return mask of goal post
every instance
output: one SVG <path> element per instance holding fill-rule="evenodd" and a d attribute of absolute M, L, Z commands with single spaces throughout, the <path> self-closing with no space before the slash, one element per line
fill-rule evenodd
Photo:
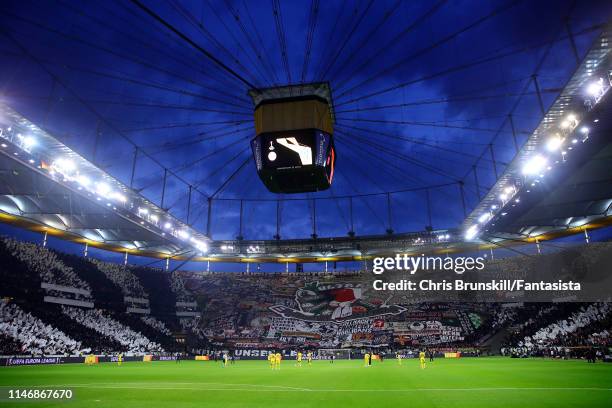
<path fill-rule="evenodd" d="M 344 359 L 351 360 L 352 350 L 350 349 L 319 349 L 318 352 L 319 359 L 324 360 L 329 360 L 333 357 L 335 359 Z"/>

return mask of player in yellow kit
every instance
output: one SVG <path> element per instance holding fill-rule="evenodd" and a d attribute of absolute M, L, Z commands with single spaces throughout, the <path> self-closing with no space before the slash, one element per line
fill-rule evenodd
<path fill-rule="evenodd" d="M 366 367 L 370 365 L 370 360 L 371 356 L 370 356 L 369 352 L 366 352 L 365 356 L 364 354 L 364 366 L 366 366 Z"/>
<path fill-rule="evenodd" d="M 300 367 L 302 366 L 302 352 L 300 351 L 298 351 L 297 356 L 297 366 Z"/>
<path fill-rule="evenodd" d="M 281 353 L 276 353 L 275 356 L 275 365 L 277 369 L 280 369 L 281 358 Z"/>
<path fill-rule="evenodd" d="M 229 355 L 228 353 L 224 353 L 223 358 L 224 369 L 226 367 L 227 367 L 229 359 Z"/>
<path fill-rule="evenodd" d="M 121 353 L 117 355 L 119 356 L 118 357 L 117 362 L 118 366 L 121 366 L 123 361 L 123 354 Z"/>
<path fill-rule="evenodd" d="M 308 351 L 307 356 L 308 365 L 310 366 L 312 362 L 312 352 L 310 351 Z"/>
<path fill-rule="evenodd" d="M 425 369 L 426 368 L 425 353 L 426 352 L 422 351 L 419 353 L 419 357 L 420 367 L 421 369 Z"/>
<path fill-rule="evenodd" d="M 270 368 L 274 369 L 275 361 L 275 354 L 272 352 L 271 351 L 268 355 L 268 360 Z"/>
<path fill-rule="evenodd" d="M 398 365 L 402 365 L 402 356 L 398 351 L 396 354 L 396 358 L 398 362 Z"/>

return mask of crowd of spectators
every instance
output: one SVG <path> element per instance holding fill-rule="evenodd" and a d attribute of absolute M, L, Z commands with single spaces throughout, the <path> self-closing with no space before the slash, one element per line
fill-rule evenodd
<path fill-rule="evenodd" d="M 492 318 L 491 327 L 495 329 L 501 328 L 505 326 L 509 323 L 514 321 L 518 315 L 516 308 L 512 307 L 498 307 L 494 309 Z"/>
<path fill-rule="evenodd" d="M 75 340 L 63 332 L 43 322 L 31 314 L 22 310 L 14 303 L 3 300 L 0 303 L 0 334 L 13 340 L 13 344 L 3 345 L 3 349 L 19 346 L 19 350 L 2 350 L 6 352 L 14 351 L 10 354 L 47 355 L 73 355 L 78 354 L 81 350 L 81 342 Z"/>
<path fill-rule="evenodd" d="M 133 330 L 127 326 L 109 317 L 100 309 L 84 309 L 72 307 L 62 306 L 62 312 L 79 323 L 96 331 L 103 335 L 114 339 L 123 346 L 128 353 L 164 352 L 159 344 L 150 340 L 140 333 Z"/>
<path fill-rule="evenodd" d="M 593 329 L 592 326 L 595 322 L 606 320 L 612 311 L 612 304 L 608 303 L 595 303 L 580 308 L 580 310 L 574 313 L 566 319 L 560 320 L 538 330 L 531 336 L 526 336 L 521 345 L 530 349 L 535 348 L 554 345 L 563 346 L 568 346 L 581 345 L 585 342 L 586 332 Z M 581 330 L 586 328 L 588 330 Z"/>
<path fill-rule="evenodd" d="M 163 322 L 150 315 L 145 315 L 140 318 L 144 323 L 158 331 L 168 336 L 172 336 L 172 333 L 166 326 Z"/>
<path fill-rule="evenodd" d="M 179 273 L 176 272 L 172 274 L 170 279 L 171 289 L 175 295 L 178 302 L 192 302 L 194 301 L 193 297 L 190 292 L 186 289 L 185 284 L 182 278 Z"/>
<path fill-rule="evenodd" d="M 0 355 L 5 356 L 20 354 L 23 347 L 20 343 L 11 337 L 0 333 Z"/>
<path fill-rule="evenodd" d="M 145 290 L 140 281 L 135 275 L 130 272 L 129 268 L 115 263 L 105 262 L 91 258 L 91 262 L 95 264 L 99 270 L 105 274 L 107 278 L 117 285 L 121 290 L 124 296 L 147 299 L 148 295 Z"/>
<path fill-rule="evenodd" d="M 105 354 L 123 350 L 122 345 L 112 338 L 100 335 L 100 333 L 89 327 L 87 327 L 72 319 L 63 313 L 61 305 L 43 302 L 29 302 L 20 302 L 19 307 L 36 317 L 47 324 L 56 328 L 69 335 L 76 340 L 80 341 L 82 345 L 82 350 L 84 354 L 92 353 L 99 354 Z"/>
<path fill-rule="evenodd" d="M 180 318 L 179 323 L 181 327 L 185 332 L 192 333 L 200 339 L 206 339 L 205 330 L 201 326 L 201 320 L 196 317 L 192 318 Z"/>
<path fill-rule="evenodd" d="M 16 258 L 25 264 L 33 271 L 39 275 L 42 283 L 44 283 L 78 289 L 92 292 L 88 283 L 80 278 L 74 270 L 59 259 L 56 253 L 45 248 L 40 247 L 32 243 L 20 241 L 7 237 L 3 237 L 3 242 L 7 250 Z M 49 289 L 45 289 L 47 294 L 53 296 L 71 298 L 79 300 L 89 300 L 90 296 Z"/>

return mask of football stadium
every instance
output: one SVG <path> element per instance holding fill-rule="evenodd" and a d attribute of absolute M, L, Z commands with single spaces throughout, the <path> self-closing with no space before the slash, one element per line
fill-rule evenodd
<path fill-rule="evenodd" d="M 612 2 L 601 0 L 422 0 L 201 0 L 3 0 L 0 7 L 0 407 L 470 407 L 612 407 Z"/>

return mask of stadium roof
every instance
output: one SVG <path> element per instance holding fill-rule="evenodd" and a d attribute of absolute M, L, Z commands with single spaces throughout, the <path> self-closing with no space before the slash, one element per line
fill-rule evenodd
<path fill-rule="evenodd" d="M 6 221 L 110 249 L 163 257 L 173 255 L 198 259 L 258 261 L 353 259 L 400 251 L 463 251 L 508 240 L 528 240 L 542 234 L 569 234 L 577 227 L 607 225 L 610 196 L 603 173 L 609 174 L 605 141 L 597 136 L 608 124 L 602 120 L 592 127 L 589 140 L 564 156 L 563 163 L 542 180 L 529 199 L 524 168 L 571 109 L 579 113 L 579 122 L 609 106 L 610 4 L 560 2 L 553 7 L 515 2 L 467 8 L 460 19 L 456 8 L 444 1 L 431 5 L 396 2 L 370 8 L 356 3 L 351 11 L 329 2 L 310 9 L 299 3 L 262 7 L 209 3 L 205 5 L 114 3 L 32 7 L 27 1 L 1 11 L 6 32 L 0 38 L 4 61 L 0 124 L 8 143 L 1 151 L 3 193 L 0 204 Z M 291 84 L 324 83 L 326 97 L 333 95 L 338 162 L 336 179 L 330 191 L 295 195 L 270 194 L 257 179 L 248 144 L 253 135 L 253 101 L 270 89 L 292 91 Z M 585 107 L 585 87 L 601 76 L 605 85 L 595 104 Z M 583 124 L 570 130 L 578 137 Z"/>
<path fill-rule="evenodd" d="M 485 230 L 490 240 L 532 238 L 556 232 L 587 228 L 590 223 L 603 222 L 612 214 L 612 161 L 610 140 L 609 136 L 612 131 L 610 93 L 612 74 L 612 25 L 608 24 L 594 43 L 579 67 L 544 116 L 541 122 L 480 203 L 464 221 L 463 228 L 467 230 L 476 224 L 480 230 Z M 547 161 L 546 165 L 533 174 L 526 174 L 525 168 L 535 156 Z M 564 144 L 550 147 L 551 139 Z"/>

